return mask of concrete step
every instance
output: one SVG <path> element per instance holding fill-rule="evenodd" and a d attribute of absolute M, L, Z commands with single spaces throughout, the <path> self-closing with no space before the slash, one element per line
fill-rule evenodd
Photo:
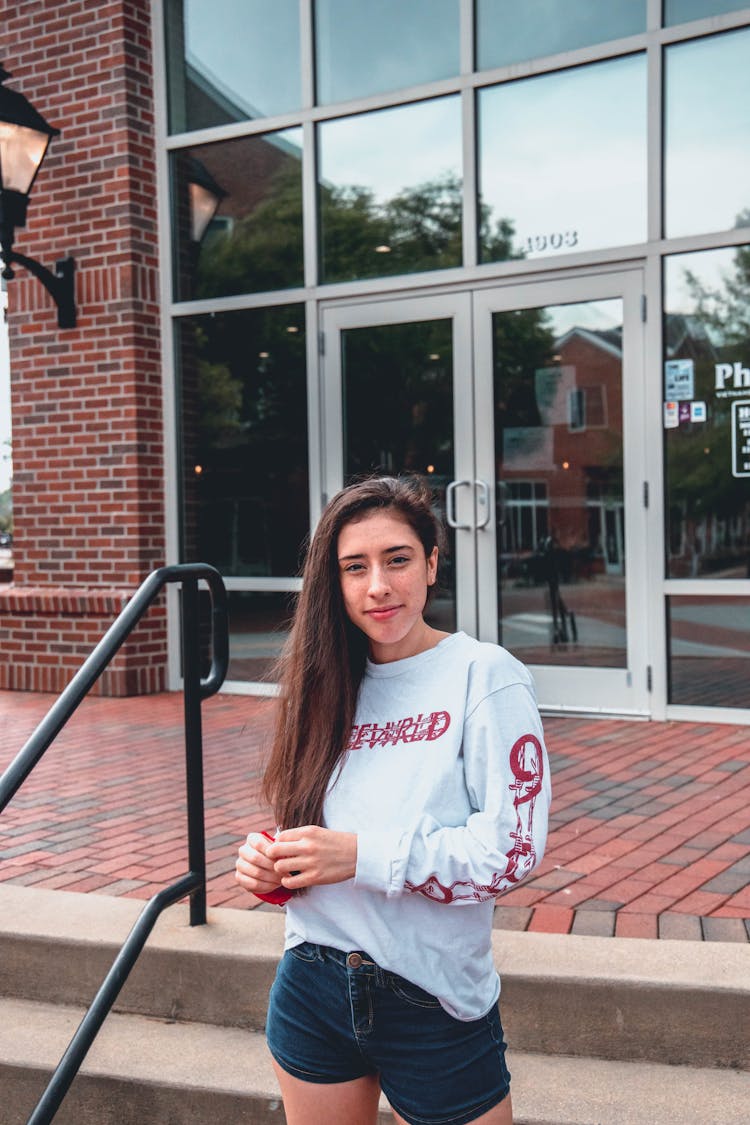
<path fill-rule="evenodd" d="M 285 1119 L 262 1034 L 241 1029 L 163 1021 L 141 1016 L 112 1014 L 99 1035 L 56 1118 L 55 1125 L 168 1125 L 282 1125 Z M 514 1051 L 511 1055 L 515 1125 L 665 1125 L 704 1125 L 708 1121 L 721 1121 L 723 1125 L 747 1125 L 750 1100 L 750 1074 L 740 1072 L 540 1055 Z M 79 1008 L 13 999 L 0 1000 L 0 1077 L 3 1125 L 24 1125 L 45 1084 L 47 1074 L 58 1059 L 84 1012 Z M 379 1125 L 392 1121 L 383 1099 Z"/>
<path fill-rule="evenodd" d="M 623 1060 L 655 1061 L 672 1065 L 749 1069 L 750 949 L 747 945 L 586 937 L 496 931 L 494 938 L 495 958 L 503 981 L 502 1014 L 509 1042 L 520 1051 Z M 207 927 L 189 927 L 187 907 L 179 904 L 162 915 L 116 1005 L 119 1012 L 260 1031 L 264 1027 L 267 997 L 283 942 L 282 912 L 212 910 Z M 0 996 L 72 1005 L 89 1004 L 143 905 L 137 901 L 58 891 L 44 891 L 0 884 Z"/>

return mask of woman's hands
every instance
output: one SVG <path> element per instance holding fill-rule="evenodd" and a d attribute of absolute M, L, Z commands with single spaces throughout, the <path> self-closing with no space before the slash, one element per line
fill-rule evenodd
<path fill-rule="evenodd" d="M 236 881 L 247 891 L 260 895 L 267 895 L 280 888 L 280 879 L 276 874 L 272 860 L 266 856 L 265 851 L 272 842 L 261 833 L 250 833 L 245 844 L 240 847 L 235 872 Z"/>
<path fill-rule="evenodd" d="M 251 834 L 248 842 L 240 848 L 236 869 L 236 880 L 246 890 L 256 893 L 268 893 L 281 886 L 292 892 L 308 886 L 341 882 L 354 877 L 357 858 L 357 834 L 339 832 L 312 825 L 282 831 L 273 843 L 260 834 Z"/>

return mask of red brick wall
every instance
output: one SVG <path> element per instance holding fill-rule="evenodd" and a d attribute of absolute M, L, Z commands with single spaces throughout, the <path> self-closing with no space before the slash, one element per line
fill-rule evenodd
<path fill-rule="evenodd" d="M 132 590 L 164 557 L 163 449 L 152 62 L 149 0 L 0 0 L 2 60 L 13 76 L 7 84 L 21 91 L 61 134 L 51 144 L 31 196 L 26 228 L 17 232 L 16 248 L 53 268 L 56 259 L 72 252 L 76 260 L 77 329 L 59 330 L 53 302 L 40 283 L 20 267 L 8 287 L 13 419 L 15 588 L 0 588 L 0 635 L 4 636 L 0 686 L 57 691 L 109 622 L 124 590 Z M 162 686 L 166 647 L 164 610 L 155 608 L 134 635 L 103 687 L 114 695 Z M 19 610 L 19 594 L 27 587 L 48 591 L 32 612 Z M 75 614 L 61 612 L 59 598 L 73 589 L 81 599 Z M 109 602 L 100 595 L 112 587 Z"/>

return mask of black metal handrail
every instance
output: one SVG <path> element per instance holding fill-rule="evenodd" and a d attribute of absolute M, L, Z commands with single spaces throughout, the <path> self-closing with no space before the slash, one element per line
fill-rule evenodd
<path fill-rule="evenodd" d="M 190 894 L 190 925 L 206 923 L 206 891 L 201 702 L 218 691 L 226 676 L 228 664 L 227 592 L 219 572 L 207 564 L 182 564 L 160 568 L 148 576 L 0 778 L 0 813 L 2 812 L 165 585 L 182 583 L 181 610 L 189 872 L 153 896 L 144 907 L 71 1041 L 26 1125 L 50 1125 L 98 1032 L 124 984 L 161 912 L 167 907 Z M 199 581 L 207 582 L 212 601 L 212 625 L 211 668 L 205 680 L 200 678 Z"/>

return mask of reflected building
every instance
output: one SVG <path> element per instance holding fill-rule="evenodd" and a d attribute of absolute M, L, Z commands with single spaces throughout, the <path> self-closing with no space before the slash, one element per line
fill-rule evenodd
<path fill-rule="evenodd" d="M 39 310 L 10 307 L 15 433 L 16 586 L 0 588 L 0 623 L 23 629 L 6 686 L 60 689 L 78 653 L 62 653 L 42 676 L 23 654 L 40 634 L 66 636 L 65 593 L 74 590 L 93 631 L 99 591 L 132 588 L 155 564 L 202 559 L 218 566 L 231 590 L 231 690 L 270 692 L 270 671 L 286 634 L 306 545 L 326 500 L 347 481 L 367 472 L 416 473 L 429 482 L 448 535 L 439 592 L 430 609 L 435 623 L 505 645 L 532 668 L 542 708 L 559 712 L 749 721 L 750 695 L 744 670 L 750 651 L 750 25 L 750 6 L 733 0 L 612 0 L 472 0 L 275 0 L 137 0 L 131 24 L 116 30 L 125 71 L 102 39 L 97 75 L 85 89 L 54 92 L 63 141 L 89 103 L 118 89 L 105 121 L 125 130 L 122 148 L 100 136 L 76 137 L 76 162 L 88 177 L 74 231 L 80 316 L 75 348 L 49 334 L 32 344 Z M 181 683 L 172 606 L 148 639 L 150 675 L 140 677 L 137 641 L 118 690 L 152 690 Z M 6 62 L 43 109 L 45 92 L 30 50 L 55 4 L 23 13 Z M 60 148 L 54 180 L 38 185 L 65 200 L 81 186 L 70 155 Z M 61 235 L 32 221 L 41 260 L 53 260 Z M 69 47 L 84 63 L 96 19 L 88 12 Z M 42 590 L 43 625 L 22 609 L 24 588 Z"/>

